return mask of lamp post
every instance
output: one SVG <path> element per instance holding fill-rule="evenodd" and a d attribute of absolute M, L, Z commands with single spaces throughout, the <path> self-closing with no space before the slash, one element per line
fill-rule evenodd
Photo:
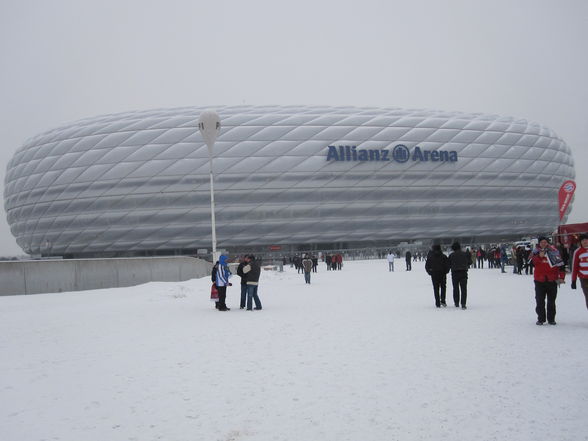
<path fill-rule="evenodd" d="M 200 114 L 198 126 L 201 134 L 208 148 L 209 155 L 210 177 L 210 189 L 211 211 L 212 241 L 212 263 L 214 264 L 219 258 L 216 247 L 217 243 L 216 236 L 215 213 L 214 188 L 213 159 L 212 153 L 216 139 L 220 131 L 221 126 L 219 114 L 212 110 L 206 110 Z"/>

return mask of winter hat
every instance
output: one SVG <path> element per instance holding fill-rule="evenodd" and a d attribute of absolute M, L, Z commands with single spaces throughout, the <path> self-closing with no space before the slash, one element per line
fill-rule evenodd
<path fill-rule="evenodd" d="M 456 241 L 456 242 L 453 243 L 451 247 L 452 249 L 452 250 L 456 251 L 460 249 L 461 249 L 461 247 L 460 243 Z"/>
<path fill-rule="evenodd" d="M 579 239 L 581 241 L 587 239 L 588 239 L 588 234 L 584 233 L 585 234 L 580 234 Z"/>
<path fill-rule="evenodd" d="M 544 236 L 542 236 L 538 238 L 538 243 L 539 243 L 543 240 L 547 241 L 548 243 L 550 242 L 548 238 Z"/>

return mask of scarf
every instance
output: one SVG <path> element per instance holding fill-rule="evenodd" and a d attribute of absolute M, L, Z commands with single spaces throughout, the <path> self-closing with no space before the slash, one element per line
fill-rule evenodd
<path fill-rule="evenodd" d="M 554 247 L 550 245 L 544 249 L 542 249 L 538 246 L 532 251 L 532 256 L 538 255 L 542 251 L 544 251 L 548 260 L 550 267 L 557 267 L 565 265 L 559 253 L 559 251 Z"/>

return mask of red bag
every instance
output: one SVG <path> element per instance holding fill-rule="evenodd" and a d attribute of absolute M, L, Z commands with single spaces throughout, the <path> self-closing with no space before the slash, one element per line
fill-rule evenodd
<path fill-rule="evenodd" d="M 216 302 L 218 302 L 219 298 L 218 291 L 215 283 L 213 283 L 211 287 L 211 291 L 210 300 Z"/>

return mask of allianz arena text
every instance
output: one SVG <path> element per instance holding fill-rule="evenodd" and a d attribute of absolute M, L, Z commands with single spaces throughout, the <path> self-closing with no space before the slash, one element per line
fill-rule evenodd
<path fill-rule="evenodd" d="M 385 108 L 283 106 L 217 106 L 223 127 L 213 149 L 218 247 L 226 249 L 328 249 L 383 245 L 397 241 L 463 238 L 473 241 L 553 231 L 559 223 L 558 191 L 563 182 L 576 177 L 570 147 L 549 128 L 526 120 L 483 114 Z M 7 167 L 4 201 L 10 228 L 24 252 L 49 256 L 84 257 L 182 254 L 210 248 L 211 238 L 209 164 L 208 150 L 198 130 L 198 117 L 207 107 L 187 107 L 112 114 L 85 119 L 36 135 L 17 151 Z"/>

